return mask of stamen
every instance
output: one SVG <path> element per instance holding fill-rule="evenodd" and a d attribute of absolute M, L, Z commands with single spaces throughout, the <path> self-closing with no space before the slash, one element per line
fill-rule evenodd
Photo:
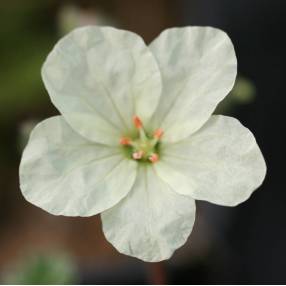
<path fill-rule="evenodd" d="M 159 159 L 159 155 L 155 153 L 154 153 L 148 158 L 152 163 L 156 163 Z"/>
<path fill-rule="evenodd" d="M 135 116 L 137 115 L 133 116 L 133 121 L 135 126 L 139 131 L 140 138 L 141 140 L 145 140 L 147 139 L 143 126 L 141 119 L 137 116 Z"/>
<path fill-rule="evenodd" d="M 131 145 L 131 139 L 127 137 L 122 137 L 121 139 L 120 137 L 120 142 L 118 142 L 122 145 L 126 145 L 124 146 Z"/>
<path fill-rule="evenodd" d="M 144 153 L 144 152 L 140 150 L 141 151 L 134 152 L 132 155 L 133 159 L 138 160 L 142 158 Z"/>
<path fill-rule="evenodd" d="M 135 115 L 134 117 L 133 115 L 133 120 L 134 124 L 137 129 L 141 129 L 143 126 L 142 122 L 139 117 Z"/>
<path fill-rule="evenodd" d="M 162 136 L 163 134 L 163 129 L 162 128 L 158 128 L 157 131 L 156 129 L 153 135 L 154 138 L 159 140 Z"/>

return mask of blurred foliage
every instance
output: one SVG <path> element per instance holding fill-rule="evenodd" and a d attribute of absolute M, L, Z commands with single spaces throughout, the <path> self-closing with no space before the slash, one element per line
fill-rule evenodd
<path fill-rule="evenodd" d="M 33 0 L 25 1 L 25 5 L 20 5 L 22 1 L 13 1 L 1 1 L 0 8 L 0 34 L 1 38 L 0 55 L 1 68 L 0 69 L 0 120 L 13 118 L 16 115 L 27 110 L 35 105 L 48 102 L 41 80 L 40 73 L 41 66 L 55 39 L 55 34 L 53 30 L 52 23 L 53 19 L 50 15 L 50 11 L 53 6 L 53 1 L 37 1 Z"/>
<path fill-rule="evenodd" d="M 101 9 L 85 9 L 75 6 L 77 5 L 67 4 L 69 5 L 64 5 L 59 9 L 58 16 L 58 28 L 61 35 L 64 35 L 76 28 L 82 26 L 90 25 L 111 26 L 115 27 L 119 25 L 118 24 L 114 17 L 111 17 L 105 12 Z"/>
<path fill-rule="evenodd" d="M 234 111 L 235 108 L 239 105 L 249 104 L 250 103 L 254 101 L 256 96 L 256 89 L 254 84 L 251 80 L 247 78 L 242 76 L 238 76 L 236 80 L 235 84 L 233 88 L 227 97 L 224 98 L 222 102 L 218 105 L 215 111 L 216 114 L 229 114 Z"/>
<path fill-rule="evenodd" d="M 17 148 L 18 148 L 20 155 L 28 142 L 29 137 L 31 132 L 35 126 L 39 123 L 39 120 L 34 119 L 30 119 L 25 121 L 20 125 L 20 126 L 18 134 L 18 144 Z"/>
<path fill-rule="evenodd" d="M 41 254 L 39 255 L 29 256 L 22 261 L 18 263 L 2 274 L 2 283 L 7 284 L 71 284 L 77 284 L 77 278 L 76 274 L 75 267 L 72 261 L 68 256 L 62 255 L 47 255 Z"/>
<path fill-rule="evenodd" d="M 256 93 L 256 89 L 254 84 L 251 80 L 241 76 L 239 77 L 238 77 L 237 81 L 231 93 L 232 93 L 233 98 L 238 102 L 245 104 L 252 102 L 255 98 Z"/>

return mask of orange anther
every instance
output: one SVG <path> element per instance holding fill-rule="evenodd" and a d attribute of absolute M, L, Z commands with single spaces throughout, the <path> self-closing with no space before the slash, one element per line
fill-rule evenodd
<path fill-rule="evenodd" d="M 131 139 L 127 137 L 124 137 L 120 138 L 120 144 L 123 145 L 130 145 L 131 141 Z"/>
<path fill-rule="evenodd" d="M 159 158 L 158 154 L 154 153 L 149 157 L 149 159 L 152 163 L 156 163 L 159 159 Z"/>
<path fill-rule="evenodd" d="M 143 151 L 136 151 L 138 152 L 134 152 L 132 155 L 133 159 L 137 160 L 141 159 L 144 153 Z"/>
<path fill-rule="evenodd" d="M 163 133 L 163 129 L 161 128 L 157 128 L 159 129 L 155 130 L 154 135 L 153 133 L 154 138 L 159 139 L 162 137 Z"/>
<path fill-rule="evenodd" d="M 138 116 L 133 116 L 133 121 L 136 128 L 138 129 L 142 128 L 142 122 Z"/>

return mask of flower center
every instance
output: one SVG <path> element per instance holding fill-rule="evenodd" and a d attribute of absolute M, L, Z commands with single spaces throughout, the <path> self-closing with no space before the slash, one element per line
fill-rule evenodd
<path fill-rule="evenodd" d="M 128 151 L 127 153 L 132 159 L 145 162 L 149 162 L 154 163 L 159 160 L 158 148 L 160 140 L 163 134 L 163 130 L 161 128 L 157 129 L 150 137 L 145 131 L 142 122 L 138 116 L 133 116 L 133 122 L 137 130 L 137 137 L 133 139 L 129 137 L 122 137 L 120 140 L 120 144 Z"/>

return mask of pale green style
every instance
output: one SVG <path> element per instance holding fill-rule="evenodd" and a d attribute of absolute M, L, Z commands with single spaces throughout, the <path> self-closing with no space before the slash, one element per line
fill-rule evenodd
<path fill-rule="evenodd" d="M 42 69 L 43 80 L 52 101 L 62 115 L 47 119 L 37 125 L 32 132 L 20 164 L 20 187 L 25 198 L 30 202 L 54 215 L 77 216 L 91 216 L 101 213 L 104 234 L 119 252 L 150 262 L 160 261 L 170 258 L 174 251 L 185 243 L 192 230 L 195 219 L 195 200 L 205 200 L 219 205 L 233 206 L 245 201 L 262 183 L 266 173 L 266 167 L 263 157 L 252 133 L 234 118 L 212 114 L 217 105 L 231 90 L 235 81 L 237 70 L 235 51 L 229 37 L 221 30 L 209 27 L 188 27 L 167 29 L 148 46 L 134 33 L 113 28 L 89 26 L 74 30 L 58 42 L 47 58 Z M 141 147 L 151 152 L 144 156 L 139 152 Z"/>

